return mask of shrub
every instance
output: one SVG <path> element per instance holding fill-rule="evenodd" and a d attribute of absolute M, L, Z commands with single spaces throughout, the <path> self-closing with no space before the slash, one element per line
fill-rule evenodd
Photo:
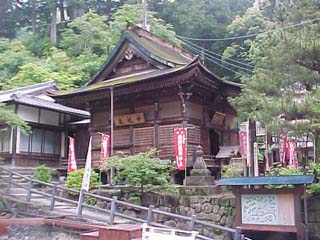
<path fill-rule="evenodd" d="M 175 192 L 176 190 L 171 183 L 170 172 L 174 170 L 172 166 L 164 164 L 165 161 L 161 160 L 155 156 L 157 149 L 152 149 L 152 150 L 134 155 L 127 156 L 123 158 L 112 157 L 108 161 L 108 167 L 115 167 L 116 171 L 115 178 L 116 182 L 123 181 L 128 185 L 131 186 L 139 187 L 139 191 L 136 195 L 131 198 L 131 200 L 136 201 L 139 196 L 143 204 L 143 196 L 145 191 L 162 190 L 170 191 Z"/>
<path fill-rule="evenodd" d="M 237 177 L 241 176 L 241 174 L 237 169 L 235 166 L 231 165 L 224 165 L 222 171 L 222 177 L 224 178 L 233 177 Z"/>
<path fill-rule="evenodd" d="M 68 173 L 66 184 L 66 187 L 77 190 L 79 190 L 81 189 L 82 181 L 84 173 L 84 168 Z M 98 187 L 98 173 L 96 173 L 92 170 L 91 169 L 90 180 L 90 189 L 93 189 Z"/>
<path fill-rule="evenodd" d="M 320 194 L 320 163 L 310 162 L 309 162 L 307 166 L 307 170 L 306 174 L 314 174 L 316 182 L 308 185 L 307 188 L 307 193 L 312 194 Z M 291 175 L 303 175 L 304 173 L 302 169 L 297 169 L 290 166 L 282 167 L 283 166 L 279 166 L 271 169 L 268 175 L 274 176 Z M 279 186 L 274 186 L 271 188 L 293 187 L 289 185 L 281 185 Z"/>
<path fill-rule="evenodd" d="M 52 170 L 48 167 L 45 165 L 40 165 L 35 169 L 34 178 L 36 179 L 43 182 L 51 182 L 52 176 Z"/>

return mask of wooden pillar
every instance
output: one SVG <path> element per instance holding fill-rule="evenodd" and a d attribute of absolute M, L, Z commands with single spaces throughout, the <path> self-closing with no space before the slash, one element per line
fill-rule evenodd
<path fill-rule="evenodd" d="M 299 185 L 295 187 L 294 200 L 295 218 L 295 224 L 297 228 L 297 240 L 304 240 L 304 229 L 302 221 L 301 206 L 301 197 L 304 187 L 303 185 Z"/>
<path fill-rule="evenodd" d="M 113 150 L 114 136 L 113 132 L 114 124 L 114 102 L 113 87 L 111 87 L 110 90 L 110 116 L 111 120 L 110 133 L 111 133 L 110 140 L 110 156 L 113 156 Z M 110 183 L 112 186 L 112 181 L 114 174 L 114 169 L 112 166 L 110 173 Z"/>
<path fill-rule="evenodd" d="M 159 126 L 158 122 L 159 116 L 159 105 L 158 101 L 154 103 L 154 123 L 155 139 L 155 148 L 159 149 L 160 145 L 159 138 L 160 134 L 159 136 Z"/>
<path fill-rule="evenodd" d="M 18 142 L 17 144 L 18 136 L 17 137 L 18 133 L 18 129 L 17 128 L 19 127 L 12 127 L 12 140 L 11 138 L 12 144 L 12 150 L 11 148 L 12 153 L 11 164 L 13 166 L 15 166 L 15 161 L 17 157 L 17 146 Z M 18 106 L 19 105 L 15 104 L 15 109 L 14 111 L 16 115 L 18 112 Z"/>

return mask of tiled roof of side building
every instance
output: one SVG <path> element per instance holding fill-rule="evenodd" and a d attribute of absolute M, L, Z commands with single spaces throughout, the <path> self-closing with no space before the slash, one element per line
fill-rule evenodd
<path fill-rule="evenodd" d="M 30 96 L 26 95 L 24 96 L 18 97 L 14 97 L 13 100 L 14 101 L 18 103 L 33 106 L 55 111 L 83 117 L 88 118 L 90 117 L 90 113 L 86 111 L 73 108 L 69 107 L 53 102 L 49 101 L 33 96 Z"/>
<path fill-rule="evenodd" d="M 46 93 L 49 90 L 58 90 L 58 88 L 56 86 L 56 82 L 54 81 L 50 81 L 48 82 L 40 83 L 17 88 L 10 90 L 4 91 L 0 91 L 0 102 L 4 102 L 9 101 L 12 99 L 12 95 L 14 94 L 19 95 L 38 95 L 42 93 Z"/>

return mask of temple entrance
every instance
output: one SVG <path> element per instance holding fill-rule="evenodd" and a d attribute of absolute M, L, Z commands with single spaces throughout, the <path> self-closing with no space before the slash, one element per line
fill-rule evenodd
<path fill-rule="evenodd" d="M 220 141 L 221 143 L 220 138 L 221 138 L 220 134 L 213 129 L 211 129 L 209 130 L 210 146 L 210 155 L 216 156 L 219 151 Z"/>

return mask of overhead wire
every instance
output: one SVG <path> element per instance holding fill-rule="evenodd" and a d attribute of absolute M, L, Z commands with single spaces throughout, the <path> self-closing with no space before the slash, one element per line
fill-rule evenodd
<path fill-rule="evenodd" d="M 243 65 L 244 66 L 251 67 L 249 68 L 254 68 L 254 66 L 249 64 L 245 63 L 232 59 L 225 59 L 227 60 L 222 60 L 220 61 L 226 62 L 228 61 Z M 202 48 L 202 47 L 187 40 L 184 40 L 180 39 L 182 42 L 187 43 L 195 47 Z M 203 48 L 204 51 L 210 53 L 208 54 L 212 54 L 221 58 L 223 58 L 223 56 L 213 52 L 205 48 Z"/>
<path fill-rule="evenodd" d="M 225 69 L 234 73 L 236 73 L 238 72 L 234 70 L 228 67 L 227 67 L 220 63 L 214 60 L 209 57 L 206 57 L 207 60 L 214 63 L 215 64 L 223 68 L 225 68 Z M 202 54 L 203 53 L 199 50 L 198 50 L 191 46 L 188 47 L 194 51 L 194 52 L 198 54 Z"/>
<path fill-rule="evenodd" d="M 190 47 L 192 49 L 199 54 L 204 55 L 206 56 L 204 57 L 211 59 L 213 61 L 219 61 L 228 65 L 239 69 L 244 70 L 248 72 L 252 73 L 253 71 L 247 68 L 245 68 L 241 66 L 236 65 L 222 60 L 218 58 L 206 53 L 207 52 L 205 52 L 201 50 L 203 49 L 195 47 L 185 42 L 184 43 L 185 45 Z"/>
<path fill-rule="evenodd" d="M 169 31 L 166 29 L 162 27 L 164 26 L 156 25 L 161 28 L 168 33 L 168 34 L 176 37 L 183 43 L 191 49 L 198 54 L 205 55 L 207 59 L 216 64 L 226 69 L 235 73 L 237 72 L 232 69 L 227 67 L 215 61 L 219 61 L 229 65 L 246 71 L 251 73 L 254 72 L 250 69 L 240 66 L 230 63 L 221 59 L 224 56 L 215 53 L 206 49 L 202 48 L 202 47 L 187 40 L 180 39 L 177 35 Z M 254 66 L 244 63 L 234 60 L 231 61 L 233 62 L 254 68 Z M 218 58 L 209 54 L 209 53 L 213 54 L 220 57 L 221 58 Z"/>
<path fill-rule="evenodd" d="M 223 38 L 195 38 L 178 35 L 176 33 L 176 36 L 181 38 L 183 39 L 197 41 L 223 41 L 240 39 L 244 39 L 253 37 L 257 36 L 261 34 L 267 34 L 279 31 L 281 31 L 285 30 L 302 26 L 315 23 L 318 21 L 320 21 L 320 18 L 316 18 L 314 19 L 313 19 L 301 22 L 297 24 L 290 25 L 276 29 L 264 31 L 264 32 L 257 33 L 244 35 L 240 36 L 229 37 Z"/>

